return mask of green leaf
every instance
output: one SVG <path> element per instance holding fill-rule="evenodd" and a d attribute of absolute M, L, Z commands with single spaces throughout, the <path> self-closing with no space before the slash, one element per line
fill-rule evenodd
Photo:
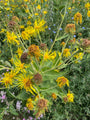
<path fill-rule="evenodd" d="M 11 67 L 11 66 L 10 62 L 6 61 L 5 62 L 4 64 L 9 67 Z"/>
<path fill-rule="evenodd" d="M 0 120 L 3 120 L 3 118 L 6 108 L 0 108 Z"/>
<path fill-rule="evenodd" d="M 27 100 L 28 96 L 29 96 L 27 92 L 26 94 L 26 91 L 24 89 L 22 90 L 21 91 L 16 97 L 18 99 L 23 100 Z"/>
<path fill-rule="evenodd" d="M 50 70 L 52 71 L 45 72 L 43 75 L 44 80 L 48 80 L 53 81 L 55 79 L 57 79 L 57 77 L 60 77 L 66 74 L 66 71 L 60 72 L 54 71 L 56 70 Z"/>
<path fill-rule="evenodd" d="M 58 41 L 63 39 L 67 37 L 68 37 L 67 33 L 66 35 L 60 37 L 55 40 Z"/>
<path fill-rule="evenodd" d="M 16 110 L 12 104 L 11 104 L 9 108 L 9 112 L 14 115 L 17 116 L 18 116 L 18 112 L 17 114 Z"/>

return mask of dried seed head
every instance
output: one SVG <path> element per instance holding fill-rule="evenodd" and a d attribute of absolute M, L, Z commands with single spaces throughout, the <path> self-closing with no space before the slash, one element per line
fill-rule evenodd
<path fill-rule="evenodd" d="M 66 28 L 65 29 L 66 33 L 70 33 L 74 34 L 76 30 L 75 28 L 75 24 L 67 24 Z"/>
<path fill-rule="evenodd" d="M 19 18 L 17 16 L 13 16 L 12 19 L 12 21 L 19 22 Z"/>
<path fill-rule="evenodd" d="M 21 63 L 26 63 L 27 59 L 28 53 L 24 52 L 21 56 Z"/>
<path fill-rule="evenodd" d="M 65 103 L 68 102 L 68 98 L 66 97 L 63 98 L 63 99 Z"/>
<path fill-rule="evenodd" d="M 10 30 L 14 30 L 16 26 L 16 22 L 15 21 L 11 21 L 8 23 L 8 27 Z"/>
<path fill-rule="evenodd" d="M 29 51 L 29 55 L 34 56 L 38 59 L 40 55 L 40 51 L 39 46 L 33 44 L 31 45 L 30 45 L 28 49 Z"/>
<path fill-rule="evenodd" d="M 33 78 L 35 83 L 38 85 L 39 84 L 42 82 L 42 76 L 38 73 L 36 74 L 35 74 Z"/>
<path fill-rule="evenodd" d="M 42 50 L 46 50 L 47 49 L 47 45 L 45 43 L 41 43 L 40 46 L 41 51 Z"/>
<path fill-rule="evenodd" d="M 86 39 L 83 39 L 82 47 L 83 45 L 83 47 L 87 47 L 90 46 L 90 40 Z"/>
<path fill-rule="evenodd" d="M 37 105 L 40 110 L 47 109 L 47 105 L 48 101 L 45 99 L 40 99 L 39 98 L 38 103 Z"/>

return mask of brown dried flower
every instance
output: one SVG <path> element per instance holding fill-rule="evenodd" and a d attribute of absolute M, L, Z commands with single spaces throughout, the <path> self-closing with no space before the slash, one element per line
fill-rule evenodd
<path fill-rule="evenodd" d="M 21 57 L 20 60 L 21 58 L 21 63 L 25 63 L 27 60 L 28 53 L 24 52 L 21 56 Z"/>
<path fill-rule="evenodd" d="M 48 101 L 45 99 L 40 99 L 39 98 L 38 103 L 37 105 L 40 110 L 47 109 L 47 105 Z"/>
<path fill-rule="evenodd" d="M 41 43 L 40 45 L 40 49 L 45 50 L 47 49 L 47 45 L 45 43 Z"/>
<path fill-rule="evenodd" d="M 10 30 L 14 30 L 16 26 L 16 22 L 15 21 L 11 21 L 8 23 L 8 27 Z"/>
<path fill-rule="evenodd" d="M 86 39 L 83 39 L 83 41 L 82 46 L 86 47 L 90 46 L 90 40 Z"/>
<path fill-rule="evenodd" d="M 67 24 L 66 28 L 65 29 L 66 33 L 69 33 L 74 34 L 76 30 L 75 28 L 75 24 Z"/>
<path fill-rule="evenodd" d="M 29 54 L 32 56 L 34 56 L 38 59 L 40 55 L 40 51 L 39 46 L 33 44 L 29 46 L 28 51 L 29 49 Z"/>
<path fill-rule="evenodd" d="M 35 74 L 33 78 L 35 83 L 38 85 L 39 84 L 42 82 L 42 76 L 38 73 L 36 74 Z"/>

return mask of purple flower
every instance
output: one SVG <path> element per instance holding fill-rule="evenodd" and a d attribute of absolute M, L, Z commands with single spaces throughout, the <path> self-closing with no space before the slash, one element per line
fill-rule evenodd
<path fill-rule="evenodd" d="M 52 38 L 51 41 L 52 42 L 53 42 Z"/>
<path fill-rule="evenodd" d="M 30 110 L 26 111 L 29 113 L 30 113 Z"/>
<path fill-rule="evenodd" d="M 65 13 L 68 14 L 68 12 Z"/>
<path fill-rule="evenodd" d="M 25 120 L 25 118 L 22 119 Z"/>
<path fill-rule="evenodd" d="M 76 36 L 77 35 L 72 36 L 75 38 Z"/>
<path fill-rule="evenodd" d="M 85 29 L 85 27 L 82 27 L 82 29 Z"/>
<path fill-rule="evenodd" d="M 40 120 L 40 117 L 37 118 Z"/>
<path fill-rule="evenodd" d="M 4 100 L 6 97 L 6 95 L 4 95 L 0 98 Z"/>
<path fill-rule="evenodd" d="M 55 26 L 56 26 L 56 24 L 52 25 Z"/>
<path fill-rule="evenodd" d="M 47 28 L 50 30 L 51 30 L 51 28 Z"/>
<path fill-rule="evenodd" d="M 42 115 L 41 113 L 40 118 L 43 118 L 43 114 Z"/>
<path fill-rule="evenodd" d="M 7 69 L 6 71 L 8 72 L 10 70 Z"/>
<path fill-rule="evenodd" d="M 53 33 L 56 33 L 56 31 L 53 31 Z"/>
<path fill-rule="evenodd" d="M 33 120 L 33 117 L 30 116 L 29 119 L 32 120 Z"/>
<path fill-rule="evenodd" d="M 74 19 L 74 17 L 71 18 Z"/>
<path fill-rule="evenodd" d="M 61 30 L 62 30 L 62 28 L 58 29 Z"/>
<path fill-rule="evenodd" d="M 16 104 L 16 108 L 19 112 L 21 107 L 21 102 L 19 101 L 18 100 Z"/>
<path fill-rule="evenodd" d="M 24 110 L 27 110 L 27 107 L 24 107 Z"/>

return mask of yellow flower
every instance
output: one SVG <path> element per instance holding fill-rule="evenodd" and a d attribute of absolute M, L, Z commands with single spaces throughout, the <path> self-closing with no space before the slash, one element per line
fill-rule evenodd
<path fill-rule="evenodd" d="M 24 88 L 28 93 L 28 91 L 32 93 L 34 95 L 35 92 L 36 94 L 36 90 L 35 90 L 31 81 L 31 80 L 33 77 L 32 76 L 28 76 L 24 73 L 25 74 L 20 74 L 17 78 L 16 76 L 17 81 L 16 85 L 18 85 L 18 87 L 22 88 L 20 89 Z"/>
<path fill-rule="evenodd" d="M 24 0 L 26 2 L 29 0 Z"/>
<path fill-rule="evenodd" d="M 42 31 L 45 31 L 45 26 L 44 26 L 46 22 L 46 20 L 45 22 L 42 18 L 42 20 L 38 19 L 39 20 L 35 20 L 34 24 L 34 28 L 37 34 L 38 33 Z"/>
<path fill-rule="evenodd" d="M 74 16 L 74 19 L 78 25 L 79 22 L 81 25 L 82 21 L 82 17 L 81 13 L 77 12 Z"/>
<path fill-rule="evenodd" d="M 24 40 L 30 40 L 28 39 L 32 36 L 36 36 L 35 29 L 31 26 L 27 26 L 29 27 L 25 28 L 25 31 L 22 31 L 21 35 Z"/>
<path fill-rule="evenodd" d="M 13 82 L 13 78 L 14 78 L 16 74 L 14 70 L 13 72 L 12 69 L 10 73 L 5 72 L 7 73 L 4 73 L 4 76 L 2 80 L 1 81 L 2 84 L 5 84 L 6 87 L 9 87 L 10 84 L 11 86 Z"/>
<path fill-rule="evenodd" d="M 43 11 L 44 14 L 47 14 L 47 11 Z"/>
<path fill-rule="evenodd" d="M 9 61 L 13 64 L 13 60 L 14 61 L 12 57 Z"/>
<path fill-rule="evenodd" d="M 30 99 L 29 97 L 27 100 L 26 106 L 29 110 L 33 110 L 33 106 L 34 108 L 32 101 L 31 97 Z"/>
<path fill-rule="evenodd" d="M 30 38 L 29 34 L 25 31 L 22 31 L 21 35 L 24 40 L 28 40 Z"/>
<path fill-rule="evenodd" d="M 70 10 L 71 10 L 71 7 L 67 8 Z"/>
<path fill-rule="evenodd" d="M 89 10 L 90 8 L 90 3 L 89 2 L 85 4 L 85 8 Z"/>
<path fill-rule="evenodd" d="M 15 32 L 11 32 L 11 33 L 7 31 L 6 35 L 7 39 L 3 40 L 6 41 L 11 44 L 15 44 L 15 42 L 18 46 L 20 44 L 18 40 L 17 41 L 17 36 L 13 33 Z"/>
<path fill-rule="evenodd" d="M 66 48 L 65 50 L 64 48 L 63 55 L 65 57 L 69 57 L 71 55 L 70 50 L 71 49 Z"/>
<path fill-rule="evenodd" d="M 18 53 L 19 58 L 20 58 L 23 52 L 24 51 L 20 48 L 17 48 L 19 49 L 15 52 Z"/>
<path fill-rule="evenodd" d="M 84 54 L 81 52 L 79 53 L 78 53 L 75 55 L 73 56 L 77 59 L 82 60 Z"/>
<path fill-rule="evenodd" d="M 52 97 L 53 99 L 57 99 L 57 95 L 54 93 L 52 93 Z"/>
<path fill-rule="evenodd" d="M 50 59 L 50 56 L 48 51 L 47 50 L 44 54 L 44 60 L 46 60 Z"/>
<path fill-rule="evenodd" d="M 56 57 L 56 51 L 55 51 L 50 54 L 50 58 L 53 59 Z"/>
<path fill-rule="evenodd" d="M 67 96 L 68 102 L 73 102 L 74 101 L 74 97 L 73 93 L 70 93 L 70 91 L 68 91 Z"/>
<path fill-rule="evenodd" d="M 64 86 L 65 86 L 65 83 L 68 87 L 69 85 L 69 80 L 63 76 L 62 77 L 58 77 L 56 81 L 57 81 L 58 85 L 60 88 Z"/>
<path fill-rule="evenodd" d="M 20 28 L 23 29 L 24 29 L 24 25 L 21 25 Z"/>
<path fill-rule="evenodd" d="M 90 9 L 87 13 L 87 16 L 90 17 Z"/>
<path fill-rule="evenodd" d="M 0 33 L 4 33 L 5 31 L 5 29 L 1 29 Z"/>
<path fill-rule="evenodd" d="M 38 16 L 40 14 L 36 13 L 35 12 L 35 16 Z"/>
<path fill-rule="evenodd" d="M 63 42 L 59 45 L 64 46 L 65 44 L 65 42 Z"/>
<path fill-rule="evenodd" d="M 15 69 L 16 73 L 21 72 L 19 71 L 24 72 L 26 73 L 25 68 L 27 68 L 27 64 L 26 66 L 23 62 L 22 64 L 19 58 L 18 60 L 17 56 L 13 61 L 15 66 Z"/>
<path fill-rule="evenodd" d="M 39 4 L 37 7 L 40 11 L 41 7 Z"/>
<path fill-rule="evenodd" d="M 43 3 L 43 0 L 41 0 L 41 3 Z"/>
<path fill-rule="evenodd" d="M 5 9 L 8 11 L 11 9 L 9 7 Z"/>

